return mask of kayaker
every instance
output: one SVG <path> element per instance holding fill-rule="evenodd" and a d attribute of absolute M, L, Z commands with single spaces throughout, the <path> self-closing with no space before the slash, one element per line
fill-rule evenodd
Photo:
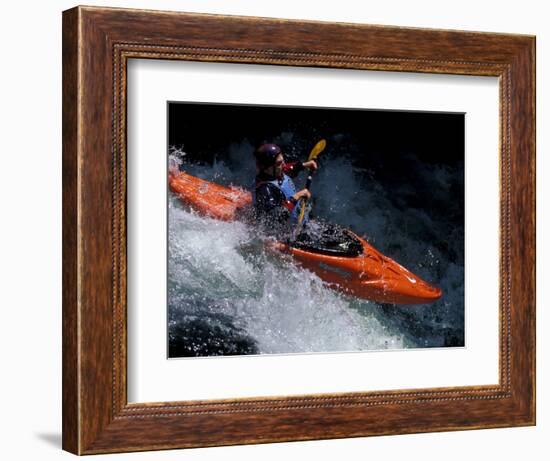
<path fill-rule="evenodd" d="M 294 162 L 286 163 L 283 152 L 277 144 L 262 144 L 255 151 L 257 173 L 253 192 L 254 206 L 257 218 L 264 223 L 266 230 L 279 235 L 292 230 L 296 225 L 301 205 L 298 204 L 301 198 L 312 198 L 310 193 L 306 188 L 297 191 L 292 179 L 306 169 L 312 171 L 317 170 L 317 163 L 313 160 L 305 162 Z"/>

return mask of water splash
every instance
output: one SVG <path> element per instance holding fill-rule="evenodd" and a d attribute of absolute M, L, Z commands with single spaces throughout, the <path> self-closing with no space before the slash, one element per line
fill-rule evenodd
<path fill-rule="evenodd" d="M 181 207 L 175 198 L 171 197 L 169 203 L 170 208 L 169 235 L 169 313 L 171 331 L 187 323 L 195 323 L 203 318 L 202 328 L 212 330 L 226 336 L 227 350 L 232 350 L 230 343 L 252 339 L 255 346 L 253 353 L 277 353 L 353 351 L 404 347 L 400 332 L 391 333 L 375 317 L 350 308 L 350 300 L 327 287 L 317 276 L 296 266 L 290 259 L 273 255 L 265 251 L 254 230 L 239 222 L 227 223 L 200 216 Z M 204 344 L 195 345 L 195 349 L 207 351 L 209 346 L 204 341 L 205 333 L 194 339 Z"/>
<path fill-rule="evenodd" d="M 313 185 L 314 214 L 354 230 L 386 254 L 427 280 L 441 286 L 445 295 L 434 304 L 418 306 L 392 306 L 346 297 L 330 289 L 315 275 L 296 266 L 291 260 L 265 252 L 257 230 L 239 222 L 227 223 L 199 216 L 187 209 L 174 197 L 169 197 L 169 326 L 171 356 L 321 352 L 396 349 L 412 347 L 459 346 L 464 345 L 464 297 L 463 232 L 452 229 L 441 215 L 433 216 L 423 208 L 411 206 L 415 199 L 415 189 L 409 183 L 397 184 L 391 191 L 383 187 L 369 171 L 356 168 L 352 159 L 341 153 L 324 159 Z M 250 160 L 251 145 L 245 140 L 217 154 L 212 163 L 187 162 L 183 149 L 171 149 L 170 164 L 193 175 L 222 184 L 248 186 L 254 179 L 254 164 Z M 460 180 L 460 174 L 436 165 L 418 164 L 414 168 L 419 177 L 432 181 L 433 188 L 442 204 L 452 196 L 451 185 Z"/>

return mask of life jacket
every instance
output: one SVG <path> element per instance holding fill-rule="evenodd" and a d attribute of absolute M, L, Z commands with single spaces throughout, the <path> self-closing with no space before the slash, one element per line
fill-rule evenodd
<path fill-rule="evenodd" d="M 282 179 L 276 179 L 269 181 L 263 181 L 255 182 L 252 192 L 253 203 L 256 204 L 256 191 L 259 186 L 266 184 L 271 184 L 278 188 L 283 194 L 289 206 L 287 206 L 291 214 L 289 220 L 291 225 L 297 225 L 303 201 L 299 201 L 295 206 L 291 204 L 291 198 L 296 192 L 296 188 L 293 181 L 288 175 L 284 174 Z M 308 219 L 307 208 L 303 220 L 303 224 L 305 225 Z"/>

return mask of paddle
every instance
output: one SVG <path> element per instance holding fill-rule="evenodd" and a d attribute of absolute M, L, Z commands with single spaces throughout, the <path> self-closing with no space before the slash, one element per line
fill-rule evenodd
<path fill-rule="evenodd" d="M 317 142 L 311 151 L 307 161 L 315 160 L 319 155 L 326 147 L 326 140 L 322 139 L 318 142 Z M 302 226 L 306 208 L 308 200 L 304 198 L 301 198 L 299 203 L 301 204 L 301 209 L 296 228 L 295 233 L 296 237 L 300 233 Z M 310 171 L 308 175 L 305 188 L 309 191 L 312 181 L 313 171 Z"/>

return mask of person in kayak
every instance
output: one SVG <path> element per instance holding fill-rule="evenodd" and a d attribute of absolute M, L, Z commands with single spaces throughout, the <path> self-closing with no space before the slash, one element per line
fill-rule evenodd
<path fill-rule="evenodd" d="M 305 162 L 294 162 L 286 163 L 281 148 L 275 144 L 262 144 L 255 151 L 257 173 L 253 193 L 254 206 L 256 217 L 263 223 L 266 230 L 279 236 L 293 230 L 297 224 L 301 206 L 299 202 L 301 198 L 308 199 L 312 197 L 308 189 L 297 191 L 292 179 L 306 169 L 312 171 L 317 170 L 317 163 L 313 160 Z M 306 215 L 304 222 L 308 220 Z"/>

